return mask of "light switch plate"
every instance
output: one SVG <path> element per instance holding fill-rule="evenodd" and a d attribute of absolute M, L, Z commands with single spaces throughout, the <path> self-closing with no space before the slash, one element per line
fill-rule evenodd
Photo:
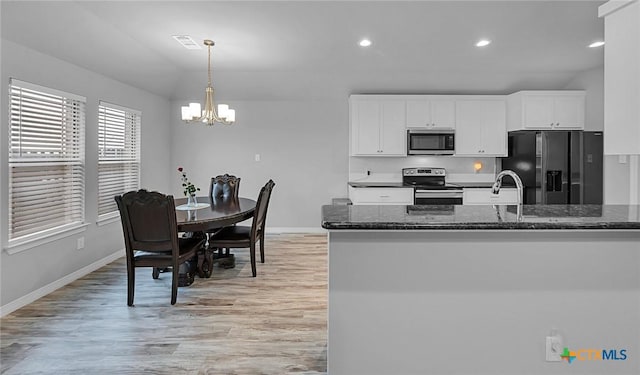
<path fill-rule="evenodd" d="M 562 356 L 561 358 L 563 347 L 562 337 L 558 335 L 552 336 L 546 336 L 546 362 L 557 362 L 562 361 Z"/>

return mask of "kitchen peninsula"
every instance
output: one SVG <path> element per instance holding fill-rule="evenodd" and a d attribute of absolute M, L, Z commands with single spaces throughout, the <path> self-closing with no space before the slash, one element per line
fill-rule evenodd
<path fill-rule="evenodd" d="M 328 374 L 541 374 L 580 373 L 637 374 L 639 369 L 640 335 L 640 205 L 557 205 L 491 206 L 336 205 L 322 207 L 322 226 L 329 230 Z M 630 354 L 623 360 L 577 361 L 573 363 L 545 361 L 545 339 L 554 329 L 569 350 L 588 349 L 626 350 Z"/>

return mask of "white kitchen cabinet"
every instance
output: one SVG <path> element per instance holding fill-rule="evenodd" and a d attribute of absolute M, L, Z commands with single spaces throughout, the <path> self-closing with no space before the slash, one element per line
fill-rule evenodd
<path fill-rule="evenodd" d="M 349 186 L 349 197 L 354 205 L 412 205 L 414 198 L 414 188 L 380 188 L 360 187 L 356 188 Z"/>
<path fill-rule="evenodd" d="M 604 18 L 604 32 L 606 45 L 604 51 L 604 155 L 640 155 L 640 1 L 634 0 L 626 1 L 609 1 L 599 7 L 599 16 Z"/>
<path fill-rule="evenodd" d="M 507 156 L 506 102 L 504 96 L 497 97 L 481 97 L 456 100 L 456 121 L 455 156 L 485 156 L 489 157 L 498 156 Z"/>
<path fill-rule="evenodd" d="M 436 129 L 441 128 L 451 129 L 455 128 L 455 102 L 453 98 L 449 97 L 445 97 L 428 95 L 420 96 L 408 96 L 406 102 L 406 128 Z"/>
<path fill-rule="evenodd" d="M 585 117 L 585 91 L 572 90 L 570 91 L 521 91 L 508 96 L 508 114 L 507 118 L 508 126 L 508 130 L 543 129 L 544 130 L 577 130 L 584 129 Z"/>
<path fill-rule="evenodd" d="M 463 188 L 463 205 L 509 205 L 518 204 L 518 193 L 516 188 L 501 188 L 498 195 L 493 194 L 491 188 Z"/>
<path fill-rule="evenodd" d="M 406 156 L 405 104 L 403 100 L 390 98 L 386 96 L 377 96 L 355 95 L 350 97 L 351 156 Z"/>

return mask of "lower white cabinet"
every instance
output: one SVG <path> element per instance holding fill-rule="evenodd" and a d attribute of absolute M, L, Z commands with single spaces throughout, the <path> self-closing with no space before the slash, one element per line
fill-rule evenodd
<path fill-rule="evenodd" d="M 491 205 L 496 204 L 501 205 L 518 204 L 518 193 L 516 188 L 501 188 L 498 195 L 493 194 L 491 188 L 464 188 L 463 193 L 463 205 Z"/>
<path fill-rule="evenodd" d="M 362 187 L 356 188 L 349 186 L 349 197 L 354 205 L 412 205 L 414 198 L 414 188 L 360 188 Z"/>

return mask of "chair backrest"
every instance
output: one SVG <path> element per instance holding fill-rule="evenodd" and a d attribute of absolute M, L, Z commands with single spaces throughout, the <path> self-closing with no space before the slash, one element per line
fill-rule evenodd
<path fill-rule="evenodd" d="M 264 231 L 264 228 L 266 220 L 267 211 L 270 199 L 271 193 L 275 184 L 271 178 L 261 189 L 258 198 L 255 209 L 251 231 L 251 235 L 254 239 L 260 232 Z"/>
<path fill-rule="evenodd" d="M 229 174 L 225 174 L 224 175 L 220 175 L 211 178 L 210 189 L 209 196 L 214 200 L 220 200 L 237 199 L 239 192 L 240 178 Z"/>
<path fill-rule="evenodd" d="M 177 223 L 173 196 L 142 190 L 128 192 L 121 196 L 116 196 L 115 199 L 119 209 L 124 233 L 127 256 L 133 256 L 133 250 L 156 251 L 173 251 L 177 255 L 179 251 L 178 240 Z"/>

